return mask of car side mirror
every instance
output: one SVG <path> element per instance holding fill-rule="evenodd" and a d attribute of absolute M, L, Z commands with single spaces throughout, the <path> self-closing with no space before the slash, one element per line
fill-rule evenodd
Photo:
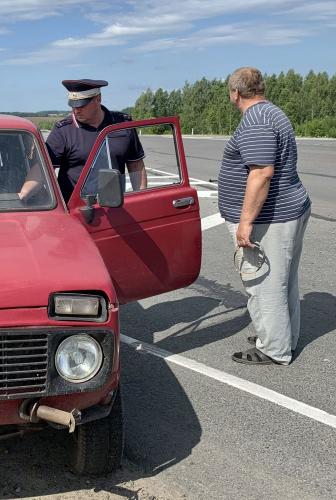
<path fill-rule="evenodd" d="M 119 171 L 114 169 L 100 169 L 98 175 L 98 204 L 103 207 L 117 208 L 122 206 L 124 202 L 124 191 L 122 185 L 121 175 Z"/>

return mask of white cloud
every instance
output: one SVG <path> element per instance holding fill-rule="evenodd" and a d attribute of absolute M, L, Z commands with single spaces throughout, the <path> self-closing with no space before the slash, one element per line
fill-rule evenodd
<path fill-rule="evenodd" d="M 180 19 L 176 16 L 170 16 L 164 15 L 153 19 L 150 17 L 136 18 L 136 20 L 130 20 L 127 25 L 120 22 L 107 26 L 100 32 L 91 34 L 88 36 L 80 38 L 71 38 L 55 41 L 52 45 L 59 47 L 79 47 L 84 48 L 102 46 L 114 45 L 128 39 L 138 37 L 143 37 L 157 34 L 184 31 L 192 28 L 192 24 L 184 21 L 184 19 Z"/>
<path fill-rule="evenodd" d="M 255 12 L 266 7 L 270 10 L 279 6 L 287 5 L 290 6 L 293 2 L 289 0 L 191 0 L 171 0 L 167 2 L 163 2 L 160 0 L 138 0 L 127 3 L 133 7 L 132 18 L 140 23 L 145 19 L 152 23 L 157 22 L 162 25 L 164 23 L 176 24 L 186 20 L 190 22 L 201 19 L 205 19 L 220 15 L 241 12 Z M 103 23 L 108 23 L 112 19 L 106 16 L 98 18 Z M 129 15 L 124 15 L 123 21 L 129 23 L 130 19 Z"/>
<path fill-rule="evenodd" d="M 0 5 L 0 18 L 2 23 L 26 20 L 38 20 L 49 17 L 60 15 L 65 12 L 74 7 L 82 8 L 83 7 L 92 5 L 92 0 L 55 0 L 51 2 L 50 0 L 1 0 Z M 96 3 L 100 4 L 99 0 L 96 0 Z"/>
<path fill-rule="evenodd" d="M 138 0 L 125 2 L 133 7 L 132 11 L 119 16 L 116 23 L 116 13 L 109 15 L 107 13 L 101 14 L 95 13 L 87 16 L 96 22 L 107 26 L 103 32 L 112 36 L 120 36 L 128 34 L 136 34 L 137 30 L 142 33 L 152 33 L 158 31 L 164 32 L 177 30 L 184 28 L 192 27 L 195 22 L 205 19 L 214 18 L 221 15 L 237 13 L 257 13 L 265 8 L 269 11 L 278 7 L 292 4 L 291 0 L 225 0 L 173 0 L 164 3 L 160 0 Z"/>
<path fill-rule="evenodd" d="M 200 48 L 215 44 L 244 43 L 255 45 L 287 45 L 299 42 L 306 37 L 313 35 L 319 24 L 311 25 L 309 30 L 304 28 L 301 21 L 302 17 L 317 16 L 331 16 L 336 9 L 335 2 L 328 1 L 322 2 L 303 0 L 228 0 L 174 0 L 165 3 L 160 0 L 115 0 L 109 3 L 102 0 L 54 0 L 51 8 L 49 0 L 0 0 L 0 16 L 18 19 L 40 19 L 44 17 L 66 14 L 71 9 L 78 9 L 78 16 L 85 16 L 101 26 L 85 36 L 67 38 L 56 40 L 40 50 L 8 59 L 4 64 L 40 64 L 51 61 L 70 61 L 89 49 L 119 45 L 134 51 L 157 51 L 178 48 Z M 206 19 L 219 22 L 221 17 L 226 23 L 204 30 L 200 29 L 201 22 Z M 236 20 L 240 19 L 251 19 L 251 15 L 256 22 L 243 23 Z M 280 22 L 274 24 L 274 15 L 284 15 Z M 229 22 L 233 15 L 236 22 Z"/>
<path fill-rule="evenodd" d="M 10 65 L 27 66 L 37 64 L 46 64 L 52 61 L 52 62 L 71 61 L 75 60 L 79 53 L 75 51 L 65 51 L 61 49 L 51 47 L 47 47 L 47 48 L 25 55 L 4 60 L 0 64 L 5 65 Z"/>
<path fill-rule="evenodd" d="M 314 21 L 319 21 L 330 20 L 332 17 L 336 18 L 336 1 L 329 1 L 323 2 L 313 2 L 312 3 L 306 2 L 301 5 L 293 6 L 285 11 L 285 14 L 290 15 L 294 15 L 303 19 Z"/>
<path fill-rule="evenodd" d="M 83 50 L 84 49 L 100 47 L 116 45 L 120 45 L 124 43 L 123 40 L 107 38 L 107 37 L 100 36 L 98 35 L 92 35 L 85 38 L 76 39 L 74 38 L 68 38 L 56 41 L 51 44 L 51 48 L 56 48 L 60 50 L 58 51 L 64 50 L 69 52 L 75 49 Z"/>
<path fill-rule="evenodd" d="M 96 23 L 107 25 L 119 25 L 125 28 L 137 26 L 173 26 L 182 23 L 194 21 L 232 13 L 249 13 L 255 15 L 262 13 L 281 12 L 288 12 L 306 15 L 315 15 L 322 16 L 335 15 L 336 6 L 334 1 L 324 1 L 320 2 L 308 0 L 253 0 L 185 0 L 171 0 L 167 3 L 160 0 L 114 0 L 109 2 L 102 0 L 45 0 L 0 0 L 0 18 L 2 23 L 23 20 L 35 20 L 64 14 L 74 8 L 78 9 L 79 15 L 84 15 Z"/>
<path fill-rule="evenodd" d="M 287 45 L 299 42 L 302 38 L 311 34 L 311 30 L 306 30 L 277 25 L 259 25 L 246 23 L 244 24 L 215 26 L 211 28 L 198 31 L 190 36 L 181 38 L 163 38 L 147 41 L 135 47 L 132 51 L 139 52 L 148 52 L 172 49 L 172 48 L 185 49 L 191 49 L 201 48 L 212 45 L 233 44 L 231 43 L 251 44 L 259 46 L 266 45 Z"/>

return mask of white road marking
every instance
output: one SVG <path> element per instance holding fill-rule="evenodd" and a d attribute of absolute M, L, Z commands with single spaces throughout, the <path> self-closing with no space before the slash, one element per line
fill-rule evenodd
<path fill-rule="evenodd" d="M 161 171 L 163 170 L 156 169 L 149 167 L 148 166 L 147 170 L 161 174 L 166 175 L 168 175 L 173 178 L 179 178 L 181 177 L 177 174 L 172 173 L 165 171 Z"/>
<path fill-rule="evenodd" d="M 162 181 L 158 180 L 160 181 L 150 181 L 148 184 L 148 188 L 155 186 L 166 185 L 164 186 L 175 185 L 178 183 L 176 182 L 172 182 Z M 160 179 L 158 176 L 156 179 Z"/>
<path fill-rule="evenodd" d="M 167 175 L 160 175 L 160 179 L 169 179 L 174 178 L 174 179 L 177 177 L 171 174 L 168 175 L 168 172 Z M 154 175 L 152 176 L 147 175 L 147 179 L 158 179 L 158 178 L 157 174 L 155 177 Z"/>
<path fill-rule="evenodd" d="M 188 139 L 192 139 L 201 140 L 205 139 L 206 140 L 221 140 L 219 141 L 229 140 L 231 136 L 201 136 L 188 134 L 186 135 L 182 135 L 183 140 Z M 158 136 L 159 135 L 151 134 L 141 134 L 140 132 L 141 137 L 154 138 L 159 138 L 170 139 L 170 140 L 174 137 L 170 134 L 166 134 Z"/>
<path fill-rule="evenodd" d="M 206 181 L 194 178 L 189 177 L 189 179 L 191 183 L 195 183 L 207 186 L 207 185 L 212 187 L 212 188 L 216 187 L 217 188 L 217 185 L 215 183 L 208 181 Z M 215 189 L 216 192 L 218 190 L 216 189 Z"/>
<path fill-rule="evenodd" d="M 227 141 L 232 137 L 229 135 L 224 136 L 222 135 L 215 136 L 197 135 L 187 134 L 183 134 L 182 137 L 183 140 L 187 139 L 200 140 L 212 140 L 223 141 Z M 318 137 L 320 138 L 308 137 L 297 137 L 296 140 L 300 142 L 303 141 L 311 142 L 328 141 L 336 141 L 336 139 L 334 138 Z M 155 138 L 160 138 L 158 139 L 165 138 L 171 140 L 173 136 L 170 134 L 159 135 L 151 134 L 142 134 L 142 137 Z M 45 131 L 49 133 L 51 131 Z"/>
<path fill-rule="evenodd" d="M 296 400 L 254 383 L 219 370 L 180 355 L 176 355 L 150 344 L 145 343 L 124 335 L 120 335 L 121 341 L 139 352 L 147 353 L 165 360 L 165 361 L 188 369 L 250 394 L 257 397 L 265 400 L 321 423 L 336 429 L 336 416 L 315 407 L 310 406 L 305 403 Z"/>
<path fill-rule="evenodd" d="M 194 185 L 210 185 L 213 189 L 215 185 L 216 186 L 213 182 L 203 180 L 190 177 L 189 176 L 189 181 Z M 167 176 L 169 175 L 172 178 L 180 178 L 178 174 L 169 173 L 169 172 L 156 169 L 149 167 L 146 169 L 151 172 L 155 172 Z"/>
<path fill-rule="evenodd" d="M 224 223 L 225 222 L 223 218 L 221 217 L 220 213 L 216 213 L 216 214 L 211 215 L 201 219 L 201 227 L 202 231 L 204 231 L 211 228 Z"/>
<path fill-rule="evenodd" d="M 190 178 L 190 184 L 193 185 L 209 185 L 214 186 L 214 184 L 207 181 L 205 181 L 197 179 Z M 214 192 L 217 192 L 217 190 L 214 190 Z"/>
<path fill-rule="evenodd" d="M 218 195 L 217 191 L 201 191 L 197 190 L 198 199 L 199 198 L 217 198 L 218 196 Z"/>
<path fill-rule="evenodd" d="M 202 231 L 212 228 L 216 226 L 224 223 L 224 219 L 219 215 L 221 214 L 217 213 L 201 219 L 201 225 Z M 156 169 L 149 168 L 150 171 L 160 174 L 160 177 L 156 177 L 157 181 L 154 182 L 152 181 L 149 182 L 149 187 L 164 185 L 166 185 L 166 182 L 161 182 L 162 176 L 166 176 L 164 178 L 176 179 L 176 178 L 180 179 L 178 175 L 168 173 L 168 172 Z M 197 193 L 199 198 L 215 198 L 219 195 L 217 190 L 200 191 L 198 189 Z M 190 182 L 192 186 L 205 185 L 211 185 L 212 189 L 214 187 L 213 183 L 193 178 L 189 178 Z M 151 179 L 155 179 L 155 176 L 150 176 Z"/>
<path fill-rule="evenodd" d="M 167 182 L 167 180 L 164 180 L 160 181 L 161 177 L 156 177 L 156 180 L 154 181 L 150 180 L 148 183 L 148 188 L 154 187 L 157 186 L 163 186 L 176 185 L 179 183 L 175 182 Z M 163 177 L 162 179 L 164 179 Z"/>

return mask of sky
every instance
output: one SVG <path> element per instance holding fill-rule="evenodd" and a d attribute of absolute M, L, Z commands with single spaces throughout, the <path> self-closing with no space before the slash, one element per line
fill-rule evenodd
<path fill-rule="evenodd" d="M 203 77 L 210 79 L 224 79 L 237 68 L 243 66 L 256 66 L 266 75 L 292 69 L 304 76 L 312 69 L 316 72 L 325 71 L 330 75 L 336 74 L 336 1 L 295 0 L 53 0 L 0 0 L 0 67 L 1 77 L 0 112 L 59 110 L 67 110 L 67 92 L 60 82 L 64 79 L 90 78 L 107 80 L 110 86 L 103 88 L 103 103 L 112 110 L 119 110 L 131 105 L 146 88 L 171 90 L 183 87 L 186 81 L 192 83 Z"/>

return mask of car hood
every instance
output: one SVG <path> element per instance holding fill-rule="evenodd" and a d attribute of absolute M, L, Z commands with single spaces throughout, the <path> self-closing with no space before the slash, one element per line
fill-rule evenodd
<path fill-rule="evenodd" d="M 47 306 L 50 293 L 60 291 L 101 290 L 110 295 L 111 300 L 115 301 L 115 296 L 109 275 L 98 250 L 88 233 L 78 220 L 65 213 L 57 213 L 50 211 L 36 214 L 30 213 L 0 214 L 0 309 Z"/>

